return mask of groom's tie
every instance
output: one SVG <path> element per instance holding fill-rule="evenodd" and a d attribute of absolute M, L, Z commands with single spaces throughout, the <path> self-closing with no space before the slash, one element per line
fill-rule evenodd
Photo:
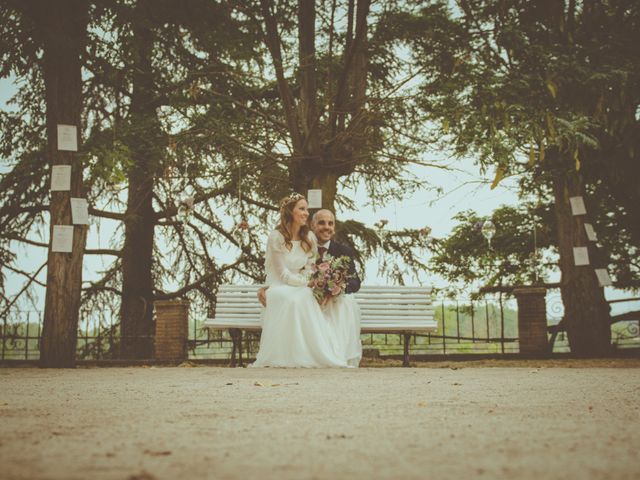
<path fill-rule="evenodd" d="M 327 250 L 327 248 L 322 246 L 320 247 L 318 247 L 319 259 L 322 260 L 324 255 Z"/>

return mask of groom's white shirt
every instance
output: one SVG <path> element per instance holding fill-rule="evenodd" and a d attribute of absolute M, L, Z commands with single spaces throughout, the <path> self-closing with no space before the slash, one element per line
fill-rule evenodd
<path fill-rule="evenodd" d="M 323 244 L 319 244 L 318 247 L 318 248 L 323 247 L 327 249 L 328 251 L 331 241 L 330 239 L 329 241 L 328 241 Z"/>

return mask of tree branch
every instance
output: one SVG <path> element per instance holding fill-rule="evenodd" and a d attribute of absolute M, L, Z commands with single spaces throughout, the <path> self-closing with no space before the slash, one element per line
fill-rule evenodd
<path fill-rule="evenodd" d="M 50 244 L 46 243 L 39 242 L 25 238 L 19 236 L 14 234 L 9 234 L 4 237 L 4 238 L 17 241 L 35 246 L 44 248 L 48 248 Z"/>
<path fill-rule="evenodd" d="M 121 297 L 122 293 L 122 292 L 116 288 L 103 285 L 96 284 L 92 284 L 88 287 L 81 288 L 83 292 L 87 292 L 106 291 L 111 292 Z"/>
<path fill-rule="evenodd" d="M 253 108 L 247 106 L 233 97 L 213 90 L 209 90 L 209 93 L 222 97 L 226 99 L 235 105 L 244 110 L 250 113 L 253 113 L 262 118 L 263 118 L 274 125 L 282 129 L 287 130 L 288 128 L 287 124 L 283 123 L 276 118 L 263 111 Z"/>
<path fill-rule="evenodd" d="M 234 186 L 230 185 L 225 186 L 225 187 L 210 191 L 208 193 L 196 196 L 194 200 L 194 205 L 208 200 L 219 195 L 227 194 L 234 190 Z M 176 215 L 178 211 L 178 206 L 172 205 L 159 212 L 156 212 L 154 215 L 155 220 L 157 221 L 161 219 L 172 217 Z"/>
<path fill-rule="evenodd" d="M 197 280 L 176 291 L 169 293 L 159 291 L 154 296 L 154 300 L 169 300 L 183 296 L 190 291 L 197 288 L 204 283 L 212 278 L 219 276 L 225 271 L 232 268 L 235 268 L 243 262 L 241 258 L 235 262 L 226 266 L 221 269 L 202 276 Z"/>
<path fill-rule="evenodd" d="M 89 214 L 95 216 L 104 218 L 108 218 L 116 220 L 120 220 L 123 221 L 125 217 L 124 213 L 119 213 L 106 211 L 97 209 L 93 207 L 89 207 Z"/>
<path fill-rule="evenodd" d="M 119 257 L 122 257 L 122 251 L 120 250 L 108 249 L 85 249 L 85 252 L 84 250 L 85 255 L 111 255 Z"/>
<path fill-rule="evenodd" d="M 9 311 L 11 307 L 15 304 L 20 297 L 29 287 L 34 282 L 44 286 L 41 282 L 37 281 L 36 277 L 42 270 L 46 266 L 48 262 L 44 262 L 32 277 L 24 272 L 17 271 L 17 273 L 21 273 L 29 278 L 29 280 L 23 287 L 15 296 L 14 298 L 5 308 L 0 314 L 0 318 L 4 318 Z M 4 265 L 9 269 L 13 270 L 11 267 Z"/>
<path fill-rule="evenodd" d="M 7 214 L 13 216 L 23 213 L 29 213 L 34 214 L 43 212 L 49 210 L 49 205 L 37 205 L 31 206 L 7 205 L 0 209 L 0 214 L 4 215 Z"/>
<path fill-rule="evenodd" d="M 33 276 L 26 272 L 11 266 L 11 265 L 6 264 L 2 266 L 15 273 L 22 275 L 26 277 L 34 283 L 35 283 L 43 287 L 47 287 L 45 283 L 39 281 L 35 278 L 39 272 L 39 271 L 34 275 Z M 45 264 L 46 266 L 46 261 Z"/>
<path fill-rule="evenodd" d="M 344 126 L 344 114 L 348 112 L 345 106 L 348 99 L 349 75 L 352 65 L 356 58 L 357 53 L 361 57 L 361 50 L 366 45 L 367 39 L 366 16 L 369 9 L 369 0 L 358 1 L 355 38 L 351 39 L 351 35 L 347 35 L 346 40 L 344 65 L 341 73 L 339 77 L 333 109 L 331 110 L 329 119 L 327 123 L 331 129 L 331 138 L 336 137 L 339 131 L 343 130 Z M 353 29 L 353 0 L 349 2 L 350 11 L 349 16 L 349 29 Z M 362 73 L 365 75 L 364 81 L 366 82 L 366 67 Z M 359 81 L 363 81 L 359 76 L 353 80 Z"/>
<path fill-rule="evenodd" d="M 302 137 L 299 128 L 294 99 L 284 73 L 282 55 L 279 35 L 276 21 L 271 11 L 271 6 L 272 2 L 268 0 L 260 0 L 261 6 L 266 28 L 265 42 L 271 54 L 273 65 L 276 72 L 277 83 L 280 95 L 283 105 L 288 127 L 293 143 L 294 151 L 301 152 L 303 144 Z"/>
<path fill-rule="evenodd" d="M 215 230 L 240 249 L 240 246 L 236 239 L 229 233 L 217 224 L 197 212 L 193 212 L 194 217 L 206 225 L 207 225 Z"/>
<path fill-rule="evenodd" d="M 242 201 L 243 201 L 249 204 L 257 206 L 262 208 L 266 210 L 277 211 L 279 211 L 279 208 L 271 204 L 269 204 L 262 202 L 258 200 L 255 200 L 244 195 L 243 194 Z"/>

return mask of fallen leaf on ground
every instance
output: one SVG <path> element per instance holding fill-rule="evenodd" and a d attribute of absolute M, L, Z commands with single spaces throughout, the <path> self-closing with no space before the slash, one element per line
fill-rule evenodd
<path fill-rule="evenodd" d="M 155 456 L 166 456 L 171 455 L 172 452 L 170 451 L 157 451 L 145 450 L 144 453 L 148 455 Z"/>
<path fill-rule="evenodd" d="M 129 476 L 127 480 L 155 480 L 156 477 L 145 471 L 142 472 L 142 473 L 134 475 Z"/>

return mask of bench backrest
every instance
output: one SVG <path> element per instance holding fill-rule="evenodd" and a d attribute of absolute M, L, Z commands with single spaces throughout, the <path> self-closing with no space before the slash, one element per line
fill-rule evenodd
<path fill-rule="evenodd" d="M 406 331 L 435 331 L 438 323 L 434 320 L 431 287 L 377 286 L 362 286 L 360 291 L 354 295 L 361 309 L 361 328 L 363 332 Z M 261 285 L 221 285 L 218 291 L 215 318 L 206 320 L 205 327 L 218 329 L 227 328 L 241 328 L 246 329 L 261 328 L 260 320 L 261 306 L 257 298 L 257 291 Z"/>

